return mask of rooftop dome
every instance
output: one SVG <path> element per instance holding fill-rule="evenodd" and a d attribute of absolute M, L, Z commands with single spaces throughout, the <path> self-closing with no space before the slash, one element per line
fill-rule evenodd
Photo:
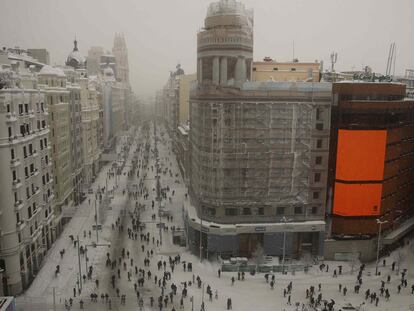
<path fill-rule="evenodd" d="M 69 66 L 70 66 L 76 69 L 85 67 L 85 59 L 79 51 L 77 45 L 77 41 L 75 38 L 74 42 L 74 46 L 73 50 L 68 56 L 66 61 L 66 65 Z"/>

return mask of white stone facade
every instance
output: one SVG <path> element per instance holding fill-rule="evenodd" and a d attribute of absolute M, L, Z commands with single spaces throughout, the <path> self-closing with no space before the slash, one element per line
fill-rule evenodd
<path fill-rule="evenodd" d="M 52 147 L 52 153 L 54 177 L 56 201 L 55 212 L 57 217 L 56 224 L 58 232 L 60 232 L 63 224 L 61 219 L 64 208 L 72 205 L 73 187 L 73 181 L 70 148 L 71 144 L 70 137 L 70 124 L 69 99 L 69 92 L 66 87 L 66 77 L 62 70 L 48 66 L 44 66 L 39 74 L 39 85 L 45 92 L 49 113 L 50 135 L 50 139 Z"/>
<path fill-rule="evenodd" d="M 39 268 L 47 249 L 51 247 L 54 239 L 53 224 L 54 215 L 53 202 L 54 195 L 51 150 L 49 137 L 48 110 L 44 91 L 37 89 L 36 80 L 32 74 L 28 73 L 26 78 L 22 75 L 17 76 L 21 82 L 9 88 L 0 89 L 0 169 L 1 173 L 0 180 L 0 264 L 5 271 L 3 275 L 6 279 L 7 283 L 3 290 L 5 295 L 14 295 L 20 293 L 25 286 L 30 283 Z"/>

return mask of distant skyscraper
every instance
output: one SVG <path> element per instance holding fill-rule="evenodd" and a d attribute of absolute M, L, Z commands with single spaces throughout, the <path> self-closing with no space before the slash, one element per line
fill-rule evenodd
<path fill-rule="evenodd" d="M 38 60 L 39 62 L 50 65 L 50 56 L 48 50 L 44 49 L 27 49 L 28 53 L 34 58 Z"/>
<path fill-rule="evenodd" d="M 101 71 L 100 64 L 102 55 L 104 55 L 104 51 L 102 47 L 98 46 L 94 46 L 89 49 L 87 59 L 87 70 L 89 75 L 98 75 Z"/>
<path fill-rule="evenodd" d="M 118 81 L 123 82 L 129 84 L 129 71 L 128 54 L 124 35 L 122 34 L 115 34 L 114 43 L 114 45 L 112 51 L 116 59 L 116 65 L 117 69 L 115 74 Z"/>

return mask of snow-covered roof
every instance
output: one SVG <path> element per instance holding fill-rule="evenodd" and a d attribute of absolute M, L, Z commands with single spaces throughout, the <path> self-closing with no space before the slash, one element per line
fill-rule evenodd
<path fill-rule="evenodd" d="M 60 77 L 65 77 L 65 75 L 64 71 L 60 68 L 53 67 L 49 65 L 44 65 L 46 66 L 43 66 L 39 73 L 39 75 L 52 75 Z"/>

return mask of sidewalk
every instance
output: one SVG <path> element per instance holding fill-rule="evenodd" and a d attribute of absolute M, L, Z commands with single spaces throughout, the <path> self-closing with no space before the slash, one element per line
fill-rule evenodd
<path fill-rule="evenodd" d="M 81 204 L 76 207 L 76 211 L 72 218 L 64 228 L 64 230 L 47 253 L 40 270 L 33 282 L 23 295 L 17 297 L 17 306 L 21 305 L 30 300 L 39 300 L 39 297 L 43 297 L 43 303 L 49 305 L 53 305 L 53 288 L 55 288 L 56 303 L 58 304 L 73 293 L 73 289 L 76 285 L 78 273 L 78 254 L 77 249 L 72 242 L 68 235 L 79 236 L 80 245 L 89 245 L 96 241 L 96 231 L 91 228 L 95 223 L 95 194 L 98 188 L 105 187 L 106 183 L 107 173 L 113 165 L 110 163 L 101 168 L 95 181 L 92 186 L 94 194 L 87 194 L 86 198 Z M 126 200 L 121 191 L 115 191 L 114 198 L 110 204 L 112 211 L 103 211 L 107 214 L 105 221 L 102 225 L 102 230 L 98 232 L 99 236 L 99 243 L 108 243 L 112 234 L 111 224 L 117 217 Z M 88 265 L 94 265 L 102 255 L 106 253 L 108 249 L 88 247 L 88 254 L 89 260 Z M 118 189 L 124 188 L 126 184 L 126 176 L 120 175 L 118 178 Z M 108 189 L 113 189 L 115 186 L 115 177 L 108 179 Z M 81 255 L 81 273 L 85 274 L 85 257 Z M 60 265 L 60 273 L 55 278 L 55 270 L 57 265 Z M 61 249 L 65 249 L 65 255 L 61 258 L 60 253 Z M 117 152 L 118 152 L 121 146 L 117 146 Z M 84 236 L 84 229 L 86 232 L 86 239 Z M 91 237 L 87 234 L 91 230 Z M 98 206 L 98 216 L 100 212 Z"/>

